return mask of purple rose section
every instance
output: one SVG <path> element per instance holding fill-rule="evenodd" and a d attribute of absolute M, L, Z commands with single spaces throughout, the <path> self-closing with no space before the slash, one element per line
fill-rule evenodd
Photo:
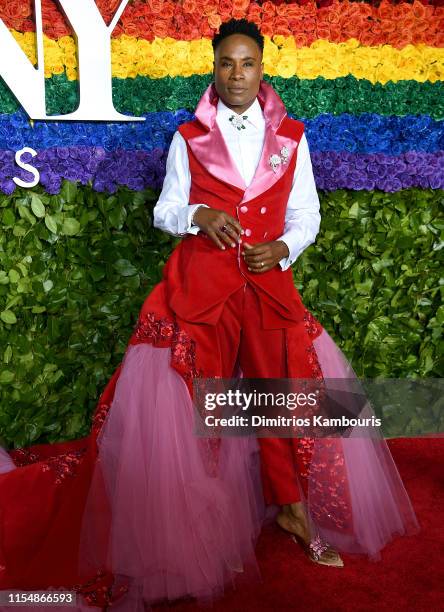
<path fill-rule="evenodd" d="M 101 147 L 56 147 L 39 151 L 34 158 L 29 153 L 22 154 L 21 159 L 23 163 L 28 163 L 40 172 L 40 184 L 50 194 L 58 194 L 64 179 L 85 185 L 90 184 L 95 191 L 114 193 L 121 185 L 135 191 L 140 191 L 146 188 L 160 190 L 164 180 L 167 151 L 162 149 L 154 149 L 148 152 L 137 150 L 130 151 L 121 149 L 110 152 Z M 0 150 L 0 191 L 10 195 L 16 187 L 13 177 L 32 182 L 33 174 L 15 165 L 15 152 Z"/>
<path fill-rule="evenodd" d="M 56 147 L 39 151 L 33 159 L 30 154 L 22 154 L 22 161 L 30 164 L 40 172 L 40 183 L 49 194 L 57 194 L 60 190 L 63 179 L 91 186 L 95 191 L 113 193 L 123 185 L 134 191 L 150 188 L 160 190 L 164 180 L 167 150 L 158 148 L 149 151 L 120 149 L 110 152 L 101 147 Z M 444 151 L 430 153 L 413 151 L 394 156 L 377 153 L 371 154 L 357 154 L 346 152 L 327 151 L 321 152 L 313 151 L 311 157 L 317 188 L 326 191 L 341 189 L 393 192 L 413 187 L 444 189 Z M 13 177 L 32 182 L 32 174 L 16 165 L 14 152 L 0 149 L 0 191 L 10 195 L 16 188 Z"/>
<path fill-rule="evenodd" d="M 312 152 L 311 157 L 317 189 L 331 191 L 339 189 L 366 190 L 365 191 L 379 190 L 390 193 L 413 187 L 439 189 L 444 189 L 444 151 L 438 151 L 434 153 L 411 151 L 395 156 L 380 154 L 356 154 L 345 152 L 326 151 L 328 152 Z"/>

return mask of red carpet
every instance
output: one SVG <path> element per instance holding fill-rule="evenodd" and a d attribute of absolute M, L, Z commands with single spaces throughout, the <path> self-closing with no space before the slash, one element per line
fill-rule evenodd
<path fill-rule="evenodd" d="M 334 612 L 405 612 L 437 612 L 443 609 L 444 593 L 444 438 L 401 438 L 387 441 L 415 510 L 421 529 L 420 534 L 409 537 L 397 537 L 384 548 L 381 562 L 373 563 L 361 557 L 343 555 L 345 568 L 335 568 L 316 565 L 306 558 L 299 547 L 282 531 L 273 525 L 264 529 L 258 544 L 257 551 L 263 578 L 261 583 L 238 583 L 236 590 L 231 590 L 211 608 L 212 612 L 255 612 L 265 610 L 283 611 Z M 170 612 L 189 612 L 199 609 L 195 603 L 183 602 L 168 606 Z M 157 606 L 155 612 L 160 612 L 165 607 Z"/>

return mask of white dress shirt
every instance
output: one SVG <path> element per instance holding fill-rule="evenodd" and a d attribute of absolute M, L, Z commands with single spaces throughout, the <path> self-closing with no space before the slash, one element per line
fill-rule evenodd
<path fill-rule="evenodd" d="M 298 146 L 297 160 L 286 211 L 284 232 L 279 239 L 287 244 L 290 255 L 279 262 L 282 269 L 286 270 L 308 246 L 314 242 L 320 226 L 320 206 L 315 184 L 307 140 L 304 133 Z M 197 234 L 200 228 L 192 224 L 192 217 L 198 206 L 208 206 L 204 203 L 189 205 L 189 199 L 191 180 L 186 142 L 177 130 L 173 136 L 166 163 L 166 174 L 161 193 L 154 209 L 154 226 L 172 235 L 182 236 L 188 233 Z M 244 121 L 245 129 L 238 129 L 229 121 L 229 117 L 237 114 L 218 99 L 216 120 L 226 143 L 228 150 L 247 186 L 251 183 L 261 156 L 265 133 L 265 121 L 261 107 L 257 98 L 247 110 L 241 114 L 249 117 Z"/>

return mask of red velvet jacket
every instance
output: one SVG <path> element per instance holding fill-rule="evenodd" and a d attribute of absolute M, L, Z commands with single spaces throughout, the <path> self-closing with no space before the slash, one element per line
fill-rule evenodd
<path fill-rule="evenodd" d="M 277 95 L 268 84 L 262 83 L 258 97 L 266 119 L 266 134 L 261 159 L 252 182 L 247 188 L 234 166 L 214 117 L 208 126 L 208 106 L 216 107 L 217 99 L 214 88 L 209 88 L 210 97 L 205 110 L 206 126 L 202 118 L 203 113 L 196 109 L 196 120 L 180 125 L 179 130 L 187 144 L 191 182 L 189 203 L 205 203 L 209 206 L 225 211 L 239 220 L 246 233 L 241 238 L 252 244 L 278 239 L 284 232 L 285 215 L 297 157 L 297 146 L 303 134 L 303 124 L 290 118 L 278 107 L 280 114 L 274 117 L 274 126 L 266 109 L 275 111 Z M 241 245 L 221 251 L 203 232 L 196 235 L 188 234 L 174 250 L 164 269 L 164 277 L 167 281 L 169 307 L 181 318 L 190 322 L 215 324 L 229 295 L 248 282 L 254 286 L 261 300 L 263 326 L 267 328 L 283 328 L 292 326 L 303 318 L 304 308 L 298 292 L 294 286 L 291 268 L 283 272 L 279 265 L 264 273 L 249 272 L 241 254 Z M 270 155 L 279 154 L 285 146 L 288 159 L 274 171 L 269 162 Z"/>

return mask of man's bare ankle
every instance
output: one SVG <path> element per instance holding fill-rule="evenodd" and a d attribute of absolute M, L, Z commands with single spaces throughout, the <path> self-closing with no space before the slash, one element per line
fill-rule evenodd
<path fill-rule="evenodd" d="M 289 511 L 288 509 L 289 514 L 298 519 L 304 521 L 306 520 L 306 514 L 302 502 L 297 502 L 289 505 Z"/>
<path fill-rule="evenodd" d="M 307 544 L 310 540 L 310 535 L 307 523 L 303 518 L 299 518 L 294 516 L 291 512 L 285 512 L 283 508 L 281 513 L 277 517 L 277 521 L 280 526 L 291 533 L 299 535 Z"/>

